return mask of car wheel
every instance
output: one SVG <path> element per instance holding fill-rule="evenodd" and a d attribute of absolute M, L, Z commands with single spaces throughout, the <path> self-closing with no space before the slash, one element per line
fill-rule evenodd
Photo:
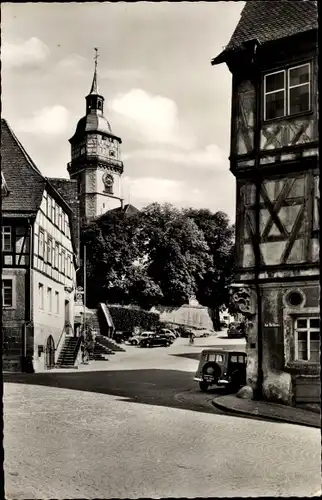
<path fill-rule="evenodd" d="M 166 347 L 169 347 L 171 344 L 171 342 L 166 342 Z"/>
<path fill-rule="evenodd" d="M 200 390 L 203 392 L 207 392 L 209 385 L 208 383 L 204 381 L 200 381 L 199 384 Z"/>
<path fill-rule="evenodd" d="M 138 341 L 136 340 L 132 340 L 131 344 L 132 342 L 132 345 L 138 345 Z"/>

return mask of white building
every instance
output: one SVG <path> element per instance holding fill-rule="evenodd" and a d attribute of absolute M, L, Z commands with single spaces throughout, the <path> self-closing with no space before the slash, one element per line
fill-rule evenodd
<path fill-rule="evenodd" d="M 1 120 L 2 218 L 2 319 L 4 350 L 3 362 L 5 370 L 40 370 L 53 367 L 63 346 L 66 334 L 71 334 L 74 322 L 74 294 L 76 275 L 76 243 L 72 235 L 71 225 L 74 223 L 71 208 L 49 180 L 43 177 L 5 120 Z M 77 198 L 77 184 L 75 183 L 75 198 Z"/>

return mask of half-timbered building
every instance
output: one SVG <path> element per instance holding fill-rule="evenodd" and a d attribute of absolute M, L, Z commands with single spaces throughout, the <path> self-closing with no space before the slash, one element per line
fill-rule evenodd
<path fill-rule="evenodd" d="M 71 333 L 74 321 L 75 259 L 75 243 L 71 229 L 72 223 L 72 210 L 50 181 L 43 176 L 31 159 L 5 120 L 1 120 L 1 166 L 2 172 L 1 183 L 2 205 L 2 321 L 3 343 L 3 365 L 5 370 L 20 371 L 35 371 L 53 367 L 63 345 L 66 334 Z"/>
<path fill-rule="evenodd" d="M 232 75 L 232 104 L 230 169 L 236 179 L 236 225 L 237 271 L 232 296 L 235 306 L 248 317 L 248 351 L 247 383 L 262 397 L 288 404 L 311 403 L 320 401 L 320 355 L 319 215 L 318 122 L 317 51 L 317 1 L 247 1 L 238 24 L 227 46 L 212 62 L 214 66 L 225 61 Z"/>

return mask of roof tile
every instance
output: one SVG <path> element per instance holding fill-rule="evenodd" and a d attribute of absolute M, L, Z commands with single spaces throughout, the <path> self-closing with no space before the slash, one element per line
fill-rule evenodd
<path fill-rule="evenodd" d="M 2 209 L 3 215 L 8 211 L 17 211 L 34 213 L 38 211 L 41 202 L 46 180 L 35 165 L 5 120 L 1 118 L 1 169 L 5 178 L 8 191 L 8 195 L 2 198 Z"/>
<path fill-rule="evenodd" d="M 240 20 L 224 52 L 239 48 L 245 42 L 249 40 L 256 39 L 263 43 L 291 36 L 295 34 L 318 28 L 318 19 L 317 2 L 306 0 L 295 1 L 285 0 L 274 1 L 248 0 L 241 14 Z"/>

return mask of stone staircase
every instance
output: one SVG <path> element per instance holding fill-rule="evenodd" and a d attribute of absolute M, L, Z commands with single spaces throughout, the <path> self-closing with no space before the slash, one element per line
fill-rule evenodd
<path fill-rule="evenodd" d="M 65 337 L 64 344 L 60 353 L 57 361 L 54 367 L 61 368 L 74 368 L 77 357 L 80 347 L 80 338 L 76 337 Z"/>
<path fill-rule="evenodd" d="M 88 322 L 89 326 L 90 326 L 97 332 L 96 336 L 96 340 L 98 343 L 114 352 L 125 352 L 125 349 L 120 346 L 116 341 L 108 336 L 109 329 L 110 329 L 108 325 L 103 311 L 101 306 L 101 304 L 91 317 Z"/>
<path fill-rule="evenodd" d="M 112 339 L 103 335 L 97 335 L 95 340 L 100 344 L 105 347 L 107 348 L 114 353 L 117 352 L 125 352 L 125 349 L 123 348 Z"/>
<path fill-rule="evenodd" d="M 116 354 L 112 350 L 98 342 L 95 338 L 94 350 L 90 355 L 89 359 L 92 360 L 99 360 L 104 361 L 104 360 L 108 361 L 108 360 L 107 356 Z"/>

